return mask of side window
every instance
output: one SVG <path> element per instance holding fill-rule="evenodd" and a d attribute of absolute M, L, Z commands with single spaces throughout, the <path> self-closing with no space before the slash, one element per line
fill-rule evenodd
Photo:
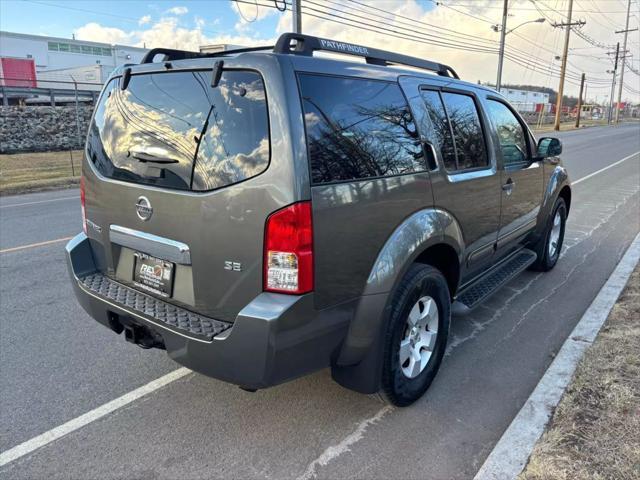
<path fill-rule="evenodd" d="M 457 171 L 487 167 L 489 164 L 482 127 L 480 121 L 478 112 L 474 101 L 472 97 L 467 95 L 444 92 L 442 95 L 452 130 L 457 154 Z"/>
<path fill-rule="evenodd" d="M 446 113 L 440 95 L 437 91 L 426 90 L 422 90 L 421 95 L 423 99 L 427 115 L 428 125 L 427 137 L 433 142 L 435 147 L 440 149 L 445 169 L 449 171 L 453 171 L 457 170 L 456 155 L 454 144 Z"/>
<path fill-rule="evenodd" d="M 427 170 L 417 131 L 406 101 L 398 85 L 392 82 L 304 74 L 300 74 L 299 78 L 309 152 L 312 181 L 315 184 L 403 174 Z"/>
<path fill-rule="evenodd" d="M 527 151 L 526 133 L 521 124 L 510 109 L 500 101 L 488 100 L 488 112 L 492 119 L 496 127 L 503 159 L 505 167 L 526 163 L 528 158 Z"/>

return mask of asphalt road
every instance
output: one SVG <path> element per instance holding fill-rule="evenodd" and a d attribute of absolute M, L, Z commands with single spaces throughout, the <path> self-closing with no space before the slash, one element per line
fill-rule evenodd
<path fill-rule="evenodd" d="M 527 272 L 514 280 L 470 316 L 454 318 L 448 354 L 428 394 L 406 410 L 387 407 L 375 396 L 362 396 L 334 384 L 327 370 L 277 387 L 251 394 L 224 383 L 192 373 L 0 469 L 0 478 L 394 478 L 471 479 L 533 389 L 558 350 L 640 229 L 640 156 L 636 155 L 575 185 L 563 256 L 554 271 L 544 274 Z M 161 350 L 142 351 L 91 320 L 75 303 L 64 262 L 64 241 L 28 246 L 75 235 L 80 229 L 78 190 L 0 198 L 0 453 L 7 450 L 178 368 Z M 559 134 L 564 143 L 564 161 L 576 181 L 640 150 L 640 127 L 636 124 L 613 128 L 597 127 Z"/>

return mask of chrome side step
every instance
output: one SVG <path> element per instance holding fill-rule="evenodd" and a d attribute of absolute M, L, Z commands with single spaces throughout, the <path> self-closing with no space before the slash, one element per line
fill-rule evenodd
<path fill-rule="evenodd" d="M 522 249 L 502 262 L 482 276 L 466 287 L 457 295 L 452 307 L 452 313 L 460 315 L 468 313 L 483 302 L 505 284 L 526 269 L 536 261 L 537 257 L 536 253 L 528 249 Z"/>

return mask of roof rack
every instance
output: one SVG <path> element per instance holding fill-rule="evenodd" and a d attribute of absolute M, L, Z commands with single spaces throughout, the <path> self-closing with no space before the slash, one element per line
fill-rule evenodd
<path fill-rule="evenodd" d="M 206 53 L 162 48 L 155 48 L 146 53 L 141 62 L 142 64 L 153 63 L 156 55 L 164 55 L 162 62 L 195 58 L 202 58 L 221 57 L 240 53 L 269 50 L 281 54 L 290 54 L 312 56 L 314 51 L 325 51 L 362 57 L 370 64 L 385 66 L 392 65 L 400 65 L 409 66 L 434 72 L 441 76 L 459 79 L 458 75 L 450 66 L 432 61 L 363 46 L 326 39 L 307 35 L 291 33 L 285 33 L 280 36 L 275 46 L 263 46 L 242 48 L 210 53 Z"/>
<path fill-rule="evenodd" d="M 140 62 L 141 64 L 152 63 L 157 55 L 164 55 L 163 62 L 178 60 L 197 58 L 219 57 L 227 55 L 248 52 L 268 50 L 273 50 L 274 45 L 267 46 L 249 47 L 222 51 L 205 53 L 181 50 L 162 48 L 155 48 L 146 53 Z"/>
<path fill-rule="evenodd" d="M 457 74 L 450 66 L 432 61 L 363 46 L 295 33 L 285 33 L 280 36 L 274 48 L 274 53 L 312 56 L 314 51 L 326 51 L 364 57 L 369 64 L 386 66 L 395 64 L 409 66 L 434 72 L 439 75 L 459 79 Z"/>

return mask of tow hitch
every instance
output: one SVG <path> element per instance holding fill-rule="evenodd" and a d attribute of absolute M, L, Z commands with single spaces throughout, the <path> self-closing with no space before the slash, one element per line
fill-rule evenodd
<path fill-rule="evenodd" d="M 133 343 L 144 349 L 156 348 L 160 348 L 164 349 L 164 343 L 160 337 L 147 329 L 136 325 L 124 325 L 124 334 L 126 341 Z"/>
<path fill-rule="evenodd" d="M 112 312 L 109 312 L 109 326 L 117 333 L 124 331 L 125 341 L 135 344 L 145 349 L 156 348 L 165 349 L 164 340 L 160 335 L 150 329 L 132 322 L 129 318 L 122 317 Z"/>

